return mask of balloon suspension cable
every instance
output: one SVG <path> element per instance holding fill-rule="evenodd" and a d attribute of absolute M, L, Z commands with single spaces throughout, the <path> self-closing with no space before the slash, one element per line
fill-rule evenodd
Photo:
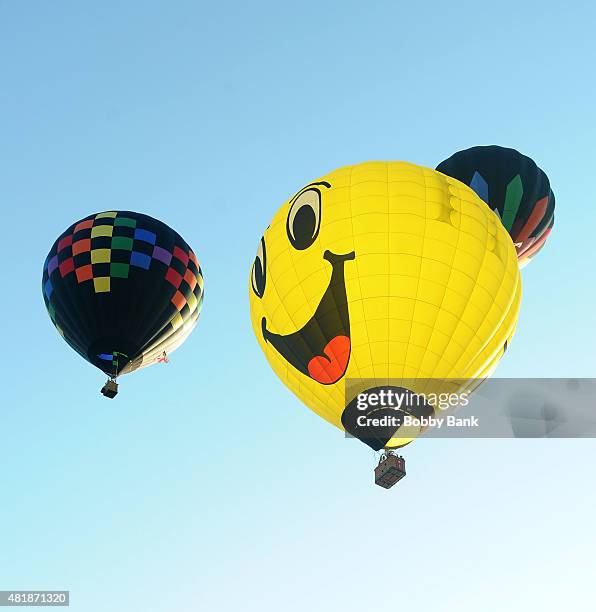
<path fill-rule="evenodd" d="M 404 459 L 397 454 L 397 449 L 389 448 L 383 448 L 380 453 L 379 462 L 381 462 L 385 460 L 389 457 L 393 456 Z"/>
<path fill-rule="evenodd" d="M 114 368 L 114 372 L 113 375 L 109 375 L 108 379 L 104 385 L 101 390 L 102 395 L 112 400 L 118 393 L 118 385 L 116 381 L 118 374 L 118 362 L 116 358 L 116 363 L 113 364 Z"/>

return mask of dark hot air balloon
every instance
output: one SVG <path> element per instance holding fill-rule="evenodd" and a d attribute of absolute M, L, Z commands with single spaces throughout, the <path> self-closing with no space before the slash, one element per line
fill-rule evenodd
<path fill-rule="evenodd" d="M 203 299 L 203 279 L 201 270 L 194 252 L 178 233 L 160 221 L 144 214 L 127 211 L 109 211 L 88 216 L 72 225 L 56 240 L 47 257 L 43 269 L 42 290 L 48 312 L 53 323 L 66 342 L 85 359 L 108 375 L 110 379 L 101 392 L 112 398 L 117 392 L 116 377 L 163 360 L 186 339 L 197 323 Z"/>
<path fill-rule="evenodd" d="M 513 149 L 496 146 L 477 146 L 456 153 L 438 165 L 437 170 L 468 185 L 493 209 L 497 212 L 514 243 L 521 266 L 527 264 L 544 245 L 552 229 L 554 221 L 555 198 L 546 174 L 533 160 Z"/>

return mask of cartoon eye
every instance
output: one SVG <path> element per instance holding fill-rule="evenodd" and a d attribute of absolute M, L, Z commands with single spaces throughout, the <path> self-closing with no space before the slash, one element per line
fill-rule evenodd
<path fill-rule="evenodd" d="M 266 253 L 264 237 L 262 237 L 259 245 L 253 266 L 251 276 L 251 282 L 253 290 L 258 297 L 262 298 L 264 294 L 266 283 Z"/>
<path fill-rule="evenodd" d="M 318 189 L 311 188 L 301 193 L 295 200 L 291 206 L 287 220 L 287 235 L 293 247 L 298 250 L 303 250 L 311 246 L 317 237 L 319 231 L 321 219 L 321 195 Z"/>

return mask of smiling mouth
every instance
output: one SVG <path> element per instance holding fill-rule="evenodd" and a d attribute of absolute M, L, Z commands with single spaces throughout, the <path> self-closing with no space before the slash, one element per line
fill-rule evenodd
<path fill-rule="evenodd" d="M 332 265 L 332 274 L 327 288 L 313 316 L 299 331 L 286 335 L 279 335 L 268 331 L 266 317 L 262 318 L 262 332 L 264 340 L 269 343 L 294 367 L 305 375 L 322 384 L 334 384 L 344 375 L 349 363 L 351 348 L 349 314 L 345 284 L 344 269 L 344 262 L 355 259 L 355 252 L 339 255 L 326 250 L 323 256 Z"/>

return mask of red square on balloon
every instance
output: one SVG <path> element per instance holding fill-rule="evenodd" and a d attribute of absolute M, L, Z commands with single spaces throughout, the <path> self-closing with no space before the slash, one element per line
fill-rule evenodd
<path fill-rule="evenodd" d="M 68 235 L 68 236 L 63 237 L 58 243 L 57 251 L 60 252 L 65 248 L 71 245 L 72 243 L 72 235 Z"/>
<path fill-rule="evenodd" d="M 60 263 L 59 268 L 60 273 L 62 277 L 63 277 L 72 272 L 75 268 L 74 259 L 71 257 Z"/>
<path fill-rule="evenodd" d="M 170 267 L 167 272 L 165 278 L 167 281 L 171 283 L 174 287 L 178 288 L 182 280 L 182 277 L 177 271 Z"/>
<path fill-rule="evenodd" d="M 173 250 L 173 256 L 180 260 L 186 267 L 188 264 L 189 258 L 188 254 L 179 247 L 175 246 Z"/>

